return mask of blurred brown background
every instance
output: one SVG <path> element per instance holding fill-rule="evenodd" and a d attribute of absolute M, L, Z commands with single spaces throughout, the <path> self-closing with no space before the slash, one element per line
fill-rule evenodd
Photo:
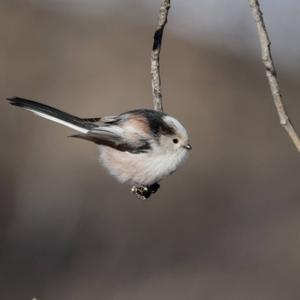
<path fill-rule="evenodd" d="M 41 299 L 45 300 L 130 299 L 300 299 L 300 218 L 299 155 L 279 123 L 260 61 L 255 29 L 247 6 L 243 17 L 249 24 L 250 36 L 237 32 L 233 51 L 204 39 L 185 39 L 176 34 L 176 19 L 171 15 L 164 39 L 162 62 L 163 89 L 165 110 L 182 121 L 189 131 L 193 150 L 187 162 L 173 175 L 163 181 L 160 191 L 147 202 L 136 200 L 127 186 L 118 184 L 97 162 L 97 151 L 93 144 L 66 138 L 72 131 L 10 106 L 4 101 L 0 101 L 0 161 L 0 300 Z M 36 2 L 1 0 L 0 5 L 0 99 L 15 95 L 38 100 L 83 117 L 114 114 L 138 107 L 152 107 L 149 69 L 149 58 L 158 5 L 154 13 L 135 1 L 124 1 L 122 9 L 97 12 L 73 12 L 40 5 Z M 296 127 L 300 131 L 299 61 L 295 60 L 292 72 L 287 67 L 278 71 L 287 109 Z M 246 40 L 256 51 L 246 52 Z"/>

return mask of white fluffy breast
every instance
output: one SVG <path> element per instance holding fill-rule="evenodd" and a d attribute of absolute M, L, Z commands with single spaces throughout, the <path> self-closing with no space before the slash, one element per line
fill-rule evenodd
<path fill-rule="evenodd" d="M 154 150 L 148 153 L 143 153 L 135 154 L 127 152 L 122 152 L 106 146 L 99 146 L 100 154 L 100 160 L 109 172 L 122 183 L 127 182 L 130 184 L 138 184 L 149 185 L 159 181 L 164 177 L 174 172 L 187 156 L 187 152 L 185 149 L 181 149 L 172 153 L 163 153 Z"/>

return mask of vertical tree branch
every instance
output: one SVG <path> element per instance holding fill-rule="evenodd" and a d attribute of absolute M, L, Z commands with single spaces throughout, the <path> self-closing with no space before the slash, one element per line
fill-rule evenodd
<path fill-rule="evenodd" d="M 282 125 L 289 135 L 299 152 L 300 152 L 300 142 L 299 137 L 292 124 L 284 108 L 276 71 L 272 57 L 271 50 L 271 44 L 264 21 L 262 12 L 260 8 L 259 0 L 249 0 L 249 4 L 252 12 L 253 17 L 256 23 L 261 49 L 261 55 L 263 64 L 265 68 L 266 74 L 272 95 L 275 106 L 280 120 L 280 124 Z"/>
<path fill-rule="evenodd" d="M 161 0 L 161 4 L 160 11 L 158 19 L 158 24 L 155 31 L 153 44 L 151 56 L 151 65 L 152 87 L 152 93 L 153 97 L 154 109 L 159 111 L 163 111 L 162 98 L 161 86 L 160 67 L 160 53 L 164 28 L 167 22 L 167 18 L 170 7 L 170 0 Z"/>

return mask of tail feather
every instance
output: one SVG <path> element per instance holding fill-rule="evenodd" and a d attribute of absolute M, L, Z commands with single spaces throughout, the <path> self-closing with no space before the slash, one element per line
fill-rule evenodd
<path fill-rule="evenodd" d="M 7 98 L 7 99 L 12 105 L 20 107 L 30 111 L 37 115 L 66 126 L 83 133 L 86 133 L 96 126 L 91 119 L 82 119 L 57 109 L 41 103 L 34 101 L 22 98 L 17 97 Z"/>

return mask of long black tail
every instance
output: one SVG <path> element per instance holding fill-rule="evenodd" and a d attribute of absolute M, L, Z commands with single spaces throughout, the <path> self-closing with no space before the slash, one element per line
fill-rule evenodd
<path fill-rule="evenodd" d="M 57 109 L 41 103 L 34 101 L 22 98 L 17 97 L 7 98 L 7 99 L 12 105 L 20 107 L 30 111 L 37 115 L 66 126 L 83 133 L 86 133 L 93 128 L 97 126 L 93 122 L 101 120 L 100 118 L 88 119 L 83 119 L 72 115 Z"/>

